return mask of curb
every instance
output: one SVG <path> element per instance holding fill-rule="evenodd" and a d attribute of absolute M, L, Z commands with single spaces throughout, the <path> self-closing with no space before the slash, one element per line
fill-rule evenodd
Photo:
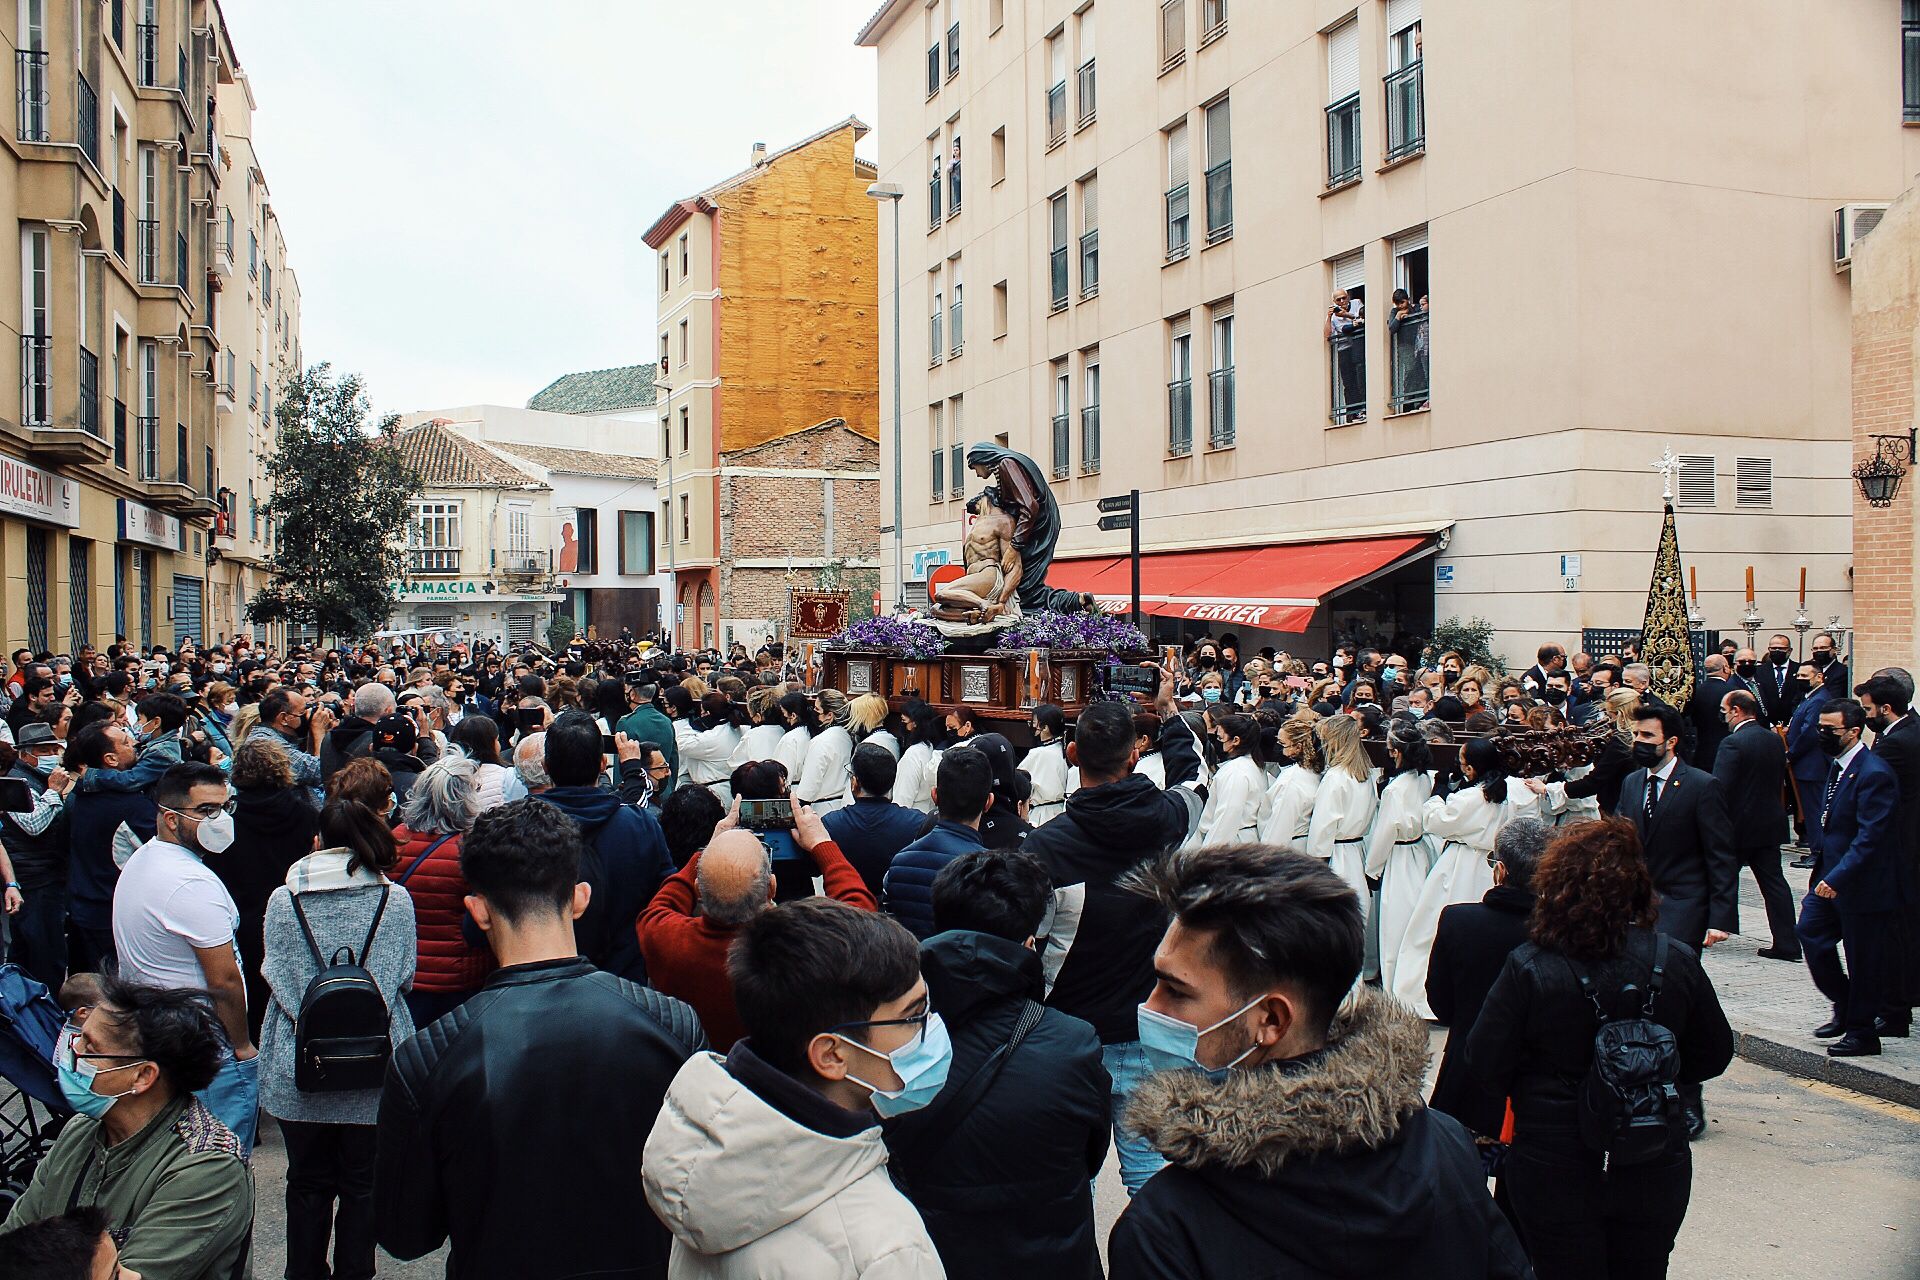
<path fill-rule="evenodd" d="M 1736 1031 L 1736 1054 L 1742 1059 L 1804 1079 L 1816 1081 L 1908 1107 L 1920 1108 L 1920 1083 L 1860 1065 L 1861 1059 L 1832 1059 L 1822 1050 L 1787 1044 L 1761 1033 Z"/>

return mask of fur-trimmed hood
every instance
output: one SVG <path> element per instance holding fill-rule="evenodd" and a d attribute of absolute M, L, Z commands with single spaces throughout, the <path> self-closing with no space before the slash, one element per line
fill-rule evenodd
<path fill-rule="evenodd" d="M 1410 1114 L 1422 1107 L 1422 1086 L 1429 1056 L 1428 1030 L 1418 1017 L 1382 994 L 1363 988 L 1348 1012 L 1336 1018 L 1328 1048 L 1299 1062 L 1234 1072 L 1217 1084 L 1198 1072 L 1174 1071 L 1153 1075 L 1134 1093 L 1125 1120 L 1173 1164 L 1196 1169 L 1209 1166 L 1272 1178 L 1291 1160 L 1377 1149 L 1394 1139 Z"/>

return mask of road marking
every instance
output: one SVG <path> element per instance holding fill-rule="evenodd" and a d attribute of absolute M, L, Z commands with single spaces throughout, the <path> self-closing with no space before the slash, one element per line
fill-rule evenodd
<path fill-rule="evenodd" d="M 1828 1098 L 1858 1106 L 1907 1123 L 1920 1126 L 1920 1110 L 1837 1086 L 1822 1081 L 1792 1078 L 1792 1083 L 1802 1088 Z"/>

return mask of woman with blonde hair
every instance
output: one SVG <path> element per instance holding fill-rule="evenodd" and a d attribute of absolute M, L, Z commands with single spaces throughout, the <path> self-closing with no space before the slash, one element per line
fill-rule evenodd
<path fill-rule="evenodd" d="M 1267 816 L 1260 826 L 1260 841 L 1293 852 L 1304 854 L 1324 765 L 1321 748 L 1313 727 L 1321 717 L 1309 709 L 1303 709 L 1283 723 L 1277 733 L 1278 750 L 1286 763 L 1267 791 Z"/>
<path fill-rule="evenodd" d="M 844 797 L 850 786 L 853 740 L 849 729 L 850 705 L 844 692 L 830 688 L 821 690 L 817 698 L 820 728 L 807 742 L 798 782 L 793 788 L 794 796 L 805 801 L 823 816 L 839 809 L 846 803 Z"/>
<path fill-rule="evenodd" d="M 1320 720 L 1314 727 L 1326 761 L 1308 833 L 1307 853 L 1323 860 L 1357 893 L 1364 922 L 1372 923 L 1372 895 L 1366 877 L 1366 838 L 1378 804 L 1378 794 L 1372 778 L 1372 765 L 1364 745 L 1362 724 L 1351 716 L 1337 715 Z M 1370 979 L 1377 970 L 1377 962 L 1362 975 Z"/>
<path fill-rule="evenodd" d="M 886 750 L 894 757 L 897 765 L 901 757 L 901 747 L 898 739 L 884 726 L 890 710 L 887 700 L 879 694 L 868 692 L 853 698 L 848 708 L 848 728 L 853 740 L 855 750 L 870 743 Z M 854 802 L 851 771 L 842 806 L 851 806 Z"/>

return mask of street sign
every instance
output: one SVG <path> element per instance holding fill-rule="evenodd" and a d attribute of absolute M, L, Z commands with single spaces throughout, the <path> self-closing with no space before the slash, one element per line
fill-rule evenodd
<path fill-rule="evenodd" d="M 1131 514 L 1101 516 L 1098 522 L 1098 528 L 1103 531 L 1112 531 L 1129 529 L 1133 527 L 1133 520 Z"/>
<path fill-rule="evenodd" d="M 1097 500 L 1097 510 L 1103 513 L 1126 512 L 1131 510 L 1133 499 L 1132 494 L 1106 497 Z"/>

